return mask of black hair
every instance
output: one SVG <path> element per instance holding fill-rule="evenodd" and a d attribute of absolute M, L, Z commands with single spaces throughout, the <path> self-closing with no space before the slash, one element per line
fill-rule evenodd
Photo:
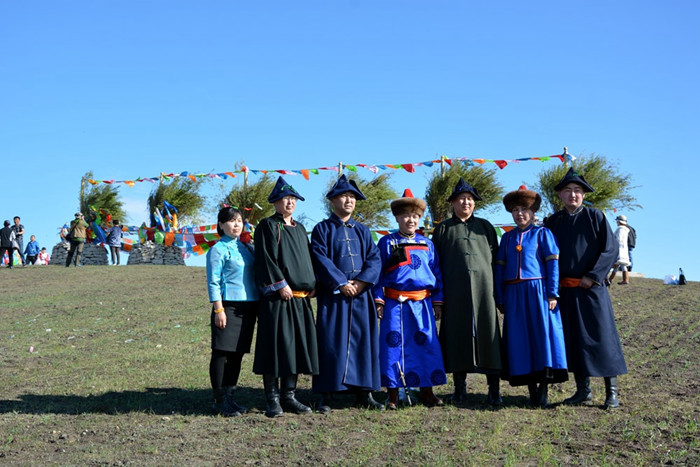
<path fill-rule="evenodd" d="M 217 219 L 217 232 L 220 236 L 224 236 L 224 233 L 219 224 L 227 222 L 237 216 L 241 217 L 243 219 L 242 213 L 236 208 L 232 207 L 225 207 L 220 209 Z"/>

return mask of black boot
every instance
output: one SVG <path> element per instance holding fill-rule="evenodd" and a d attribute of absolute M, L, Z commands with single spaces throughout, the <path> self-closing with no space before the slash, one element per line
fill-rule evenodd
<path fill-rule="evenodd" d="M 280 405 L 280 396 L 278 384 L 278 378 L 271 375 L 263 375 L 264 388 L 267 402 L 267 408 L 265 415 L 270 418 L 276 418 L 284 415 L 282 408 Z"/>
<path fill-rule="evenodd" d="M 606 392 L 606 398 L 604 404 L 604 409 L 615 409 L 619 407 L 617 377 L 613 375 L 613 377 L 604 377 Z"/>
<path fill-rule="evenodd" d="M 248 408 L 239 405 L 234 401 L 233 396 L 236 390 L 236 386 L 230 386 L 224 388 L 224 397 L 221 415 L 228 417 L 234 417 L 248 412 Z"/>
<path fill-rule="evenodd" d="M 538 399 L 539 401 L 537 383 L 531 383 L 529 384 L 528 385 L 529 397 L 528 406 L 531 408 L 536 408 L 538 405 Z"/>
<path fill-rule="evenodd" d="M 332 398 L 332 393 L 323 393 L 319 402 L 316 408 L 316 412 L 325 414 L 331 412 L 330 402 Z"/>
<path fill-rule="evenodd" d="M 453 404 L 460 404 L 466 402 L 467 392 L 466 380 L 467 374 L 466 372 L 453 372 L 454 392 L 450 399 Z"/>
<path fill-rule="evenodd" d="M 503 402 L 500 393 L 500 380 L 499 375 L 487 375 L 488 392 L 487 399 L 487 404 L 494 406 L 502 406 Z"/>
<path fill-rule="evenodd" d="M 381 411 L 385 409 L 384 405 L 374 400 L 371 391 L 367 390 L 359 390 L 356 394 L 356 400 L 358 405 L 362 407 Z"/>
<path fill-rule="evenodd" d="M 593 399 L 590 384 L 590 377 L 580 375 L 575 373 L 574 377 L 577 387 L 576 392 L 570 397 L 564 400 L 564 404 L 569 405 L 590 405 Z"/>
<path fill-rule="evenodd" d="M 225 398 L 225 393 L 223 388 L 213 388 L 214 397 L 214 401 L 211 407 L 211 412 L 218 415 L 222 414 L 223 406 Z"/>
<path fill-rule="evenodd" d="M 292 375 L 281 378 L 282 386 L 281 403 L 285 410 L 293 412 L 297 414 L 302 414 L 312 412 L 311 408 L 298 401 L 295 397 L 295 392 L 297 385 L 297 375 Z"/>
<path fill-rule="evenodd" d="M 538 389 L 538 406 L 543 409 L 547 408 L 548 404 L 548 383 L 540 383 Z"/>

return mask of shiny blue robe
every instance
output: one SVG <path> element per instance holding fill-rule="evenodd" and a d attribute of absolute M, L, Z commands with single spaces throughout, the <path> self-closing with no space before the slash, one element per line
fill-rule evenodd
<path fill-rule="evenodd" d="M 378 246 L 382 262 L 382 274 L 374 291 L 377 302 L 384 303 L 384 312 L 380 328 L 380 361 L 382 386 L 389 388 L 403 387 L 400 371 L 404 373 L 406 386 L 411 387 L 429 387 L 446 383 L 446 377 L 433 309 L 433 303 L 442 304 L 443 300 L 442 287 L 442 279 L 439 262 L 433 243 L 424 236 L 417 234 L 410 240 L 397 233 L 383 236 L 378 242 Z M 420 301 L 408 300 L 402 302 L 385 296 L 384 288 L 406 291 L 430 290 L 431 296 Z"/>
<path fill-rule="evenodd" d="M 531 225 L 523 230 L 516 228 L 504 234 L 497 253 L 495 287 L 497 304 L 504 306 L 503 339 L 507 357 L 504 362 L 504 377 L 514 386 L 536 383 L 554 383 L 566 381 L 568 377 L 565 347 L 561 316 L 558 305 L 554 310 L 549 310 L 548 298 L 558 298 L 558 259 L 559 249 L 552 233 L 547 228 Z"/>
<path fill-rule="evenodd" d="M 345 223 L 333 213 L 330 218 L 318 223 L 313 230 L 311 240 L 312 257 L 317 280 L 317 309 L 316 328 L 319 351 L 319 374 L 313 377 L 312 388 L 314 392 L 323 393 L 350 390 L 375 390 L 380 389 L 378 325 L 372 290 L 379 277 L 381 265 L 379 253 L 368 228 L 352 219 Z M 357 280 L 369 283 L 364 291 L 356 297 L 346 297 L 338 289 L 350 280 Z"/>

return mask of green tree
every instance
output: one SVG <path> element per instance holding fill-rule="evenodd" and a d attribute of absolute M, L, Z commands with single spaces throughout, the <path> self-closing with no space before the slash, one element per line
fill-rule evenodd
<path fill-rule="evenodd" d="M 355 181 L 367 200 L 363 201 L 358 200 L 353 215 L 354 219 L 362 223 L 371 229 L 390 226 L 392 223 L 390 220 L 390 204 L 392 200 L 398 198 L 398 195 L 389 183 L 391 175 L 390 173 L 381 174 L 370 180 L 363 179 L 352 171 L 350 174 L 346 174 L 347 178 Z M 332 212 L 332 206 L 325 196 L 338 179 L 332 178 L 329 182 L 322 198 L 328 217 Z"/>
<path fill-rule="evenodd" d="M 483 199 L 475 203 L 475 210 L 486 208 L 492 208 L 494 204 L 501 202 L 504 189 L 496 180 L 496 171 L 492 169 L 485 169 L 480 165 L 476 166 L 455 162 L 443 173 L 439 170 L 435 170 L 428 182 L 426 193 L 426 201 L 434 223 L 438 223 L 452 216 L 452 207 L 447 201 L 460 177 L 475 188 Z"/>
<path fill-rule="evenodd" d="M 575 160 L 571 166 L 584 177 L 589 184 L 596 190 L 592 193 L 586 193 L 584 204 L 603 210 L 620 209 L 634 210 L 641 207 L 632 193 L 632 176 L 626 173 L 622 173 L 617 165 L 610 162 L 603 156 L 594 154 L 587 156 L 581 156 Z M 544 170 L 538 174 L 538 182 L 537 189 L 543 199 L 543 203 L 549 209 L 548 213 L 552 213 L 563 208 L 563 204 L 554 188 L 561 180 L 569 169 L 569 165 L 560 165 Z"/>
<path fill-rule="evenodd" d="M 189 223 L 197 223 L 199 213 L 204 204 L 205 198 L 199 193 L 204 180 L 193 181 L 187 177 L 174 177 L 172 181 L 166 182 L 161 181 L 150 193 L 147 202 L 151 227 L 156 225 L 153 214 L 156 209 L 163 211 L 163 202 L 164 200 L 176 207 L 178 211 L 177 215 L 180 226 Z"/>
<path fill-rule="evenodd" d="M 235 207 L 240 210 L 252 225 L 257 225 L 260 220 L 273 214 L 275 207 L 266 200 L 275 186 L 276 180 L 271 179 L 273 178 L 266 174 L 254 183 L 242 183 L 232 188 L 224 197 L 217 207 L 217 211 L 223 203 Z"/>
<path fill-rule="evenodd" d="M 89 180 L 93 179 L 93 171 L 85 173 L 81 181 L 81 187 L 79 197 L 79 201 L 80 211 L 90 220 L 94 220 L 100 210 L 111 215 L 113 219 L 117 219 L 121 222 L 126 222 L 126 214 L 123 203 L 120 198 L 120 194 L 118 188 L 110 184 L 90 184 Z M 99 211 L 97 213 L 91 211 L 91 206 Z"/>

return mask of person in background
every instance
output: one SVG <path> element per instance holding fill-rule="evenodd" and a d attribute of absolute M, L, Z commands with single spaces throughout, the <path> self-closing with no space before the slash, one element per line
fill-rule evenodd
<path fill-rule="evenodd" d="M 209 299 L 212 304 L 211 318 L 212 352 L 209 369 L 210 380 L 214 395 L 213 412 L 226 417 L 237 416 L 246 413 L 248 409 L 237 404 L 233 397 L 237 387 L 243 355 L 250 352 L 258 310 L 259 292 L 255 284 L 254 269 L 254 252 L 251 246 L 240 241 L 240 236 L 243 231 L 243 219 L 240 211 L 231 207 L 224 207 L 219 211 L 217 219 L 217 232 L 222 238 L 207 251 L 206 262 L 207 284 Z"/>
<path fill-rule="evenodd" d="M 5 219 L 4 223 L 4 227 L 0 231 L 0 262 L 2 262 L 5 254 L 7 253 L 8 257 L 8 261 L 7 268 L 13 268 L 13 250 L 14 252 L 13 244 L 15 240 L 15 235 L 14 231 L 10 226 L 10 221 Z"/>
<path fill-rule="evenodd" d="M 37 264 L 42 265 L 49 265 L 50 261 L 50 258 L 48 253 L 45 247 L 42 247 L 42 248 L 38 256 L 37 263 Z"/>
<path fill-rule="evenodd" d="M 111 265 L 120 265 L 120 252 L 123 234 L 121 226 L 119 224 L 119 220 L 113 220 L 113 226 L 109 230 L 107 234 L 107 243 L 110 249 L 111 257 Z"/>
<path fill-rule="evenodd" d="M 62 228 L 60 230 L 59 235 L 61 243 L 69 243 L 69 238 L 68 240 L 67 236 L 69 232 L 69 226 L 68 224 L 64 224 Z"/>
<path fill-rule="evenodd" d="M 76 212 L 74 221 L 71 221 L 69 230 L 70 238 L 70 246 L 66 261 L 66 267 L 69 267 L 74 256 L 76 257 L 74 263 L 76 267 L 81 266 L 81 257 L 84 245 L 88 223 L 85 221 L 82 213 Z"/>
<path fill-rule="evenodd" d="M 281 417 L 285 410 L 300 414 L 311 413 L 311 408 L 296 399 L 295 394 L 299 374 L 317 375 L 319 371 L 318 350 L 313 310 L 309 299 L 314 296 L 316 283 L 306 228 L 292 218 L 298 200 L 305 199 L 280 176 L 267 200 L 275 206 L 275 214 L 260 221 L 254 233 L 256 282 L 262 292 L 253 369 L 254 373 L 262 375 L 267 404 L 266 417 Z"/>
<path fill-rule="evenodd" d="M 30 235 L 30 241 L 27 245 L 24 252 L 26 262 L 24 263 L 25 267 L 28 264 L 34 265 L 37 261 L 37 257 L 40 251 L 39 245 L 34 235 Z"/>
<path fill-rule="evenodd" d="M 317 282 L 317 320 L 316 327 L 319 350 L 319 374 L 313 377 L 313 392 L 323 394 L 317 410 L 323 413 L 330 412 L 329 400 L 333 393 L 349 391 L 355 394 L 358 405 L 383 411 L 384 406 L 372 397 L 371 391 L 380 389 L 381 385 L 379 366 L 379 327 L 371 288 L 378 282 L 381 266 L 379 253 L 368 228 L 352 218 L 357 200 L 366 199 L 353 180 L 349 180 L 343 174 L 327 194 L 333 209 L 331 216 L 314 227 L 311 239 L 312 255 Z"/>
<path fill-rule="evenodd" d="M 23 252 L 23 236 L 25 232 L 25 228 L 20 222 L 20 217 L 18 216 L 13 217 L 14 224 L 12 228 L 15 233 L 16 249 L 18 250 L 21 261 L 24 266 L 25 260 Z"/>
<path fill-rule="evenodd" d="M 502 367 L 501 354 L 501 337 L 494 293 L 494 262 L 498 245 L 497 234 L 492 224 L 486 220 L 474 216 L 475 202 L 482 199 L 475 188 L 460 178 L 447 201 L 452 205 L 453 215 L 436 226 L 432 239 L 439 257 L 443 281 L 444 307 L 439 334 L 446 371 L 453 373 L 454 385 L 453 402 L 461 403 L 466 400 L 466 373 L 482 373 L 486 375 L 488 387 L 487 404 L 501 407 L 500 380 Z"/>
<path fill-rule="evenodd" d="M 396 410 L 399 402 L 399 388 L 420 387 L 419 399 L 426 407 L 443 406 L 443 401 L 433 393 L 433 386 L 447 384 L 440 343 L 437 336 L 436 320 L 442 316 L 442 281 L 439 261 L 432 242 L 417 231 L 420 219 L 426 208 L 426 202 L 413 196 L 408 188 L 400 199 L 393 200 L 390 207 L 399 227 L 399 231 L 382 237 L 378 243 L 382 264 L 382 275 L 374 290 L 377 311 L 381 319 L 380 344 L 380 359 L 382 382 L 389 394 L 387 405 L 390 410 Z"/>
<path fill-rule="evenodd" d="M 504 361 L 508 370 L 504 376 L 512 386 L 528 385 L 530 397 L 529 406 L 545 408 L 548 404 L 548 385 L 568 380 L 566 354 L 561 317 L 557 303 L 559 282 L 558 263 L 559 248 L 550 229 L 534 225 L 535 213 L 541 205 L 541 196 L 522 185 L 518 190 L 507 193 L 503 200 L 506 210 L 511 213 L 517 227 L 505 233 L 502 237 L 496 259 L 496 301 L 498 309 L 504 314 L 503 331 L 503 340 L 506 353 Z"/>
<path fill-rule="evenodd" d="M 617 376 L 628 373 L 616 326 L 612 304 L 604 281 L 618 255 L 618 246 L 609 224 L 600 210 L 582 206 L 585 195 L 594 190 L 578 172 L 571 168 L 555 188 L 565 208 L 548 217 L 544 225 L 553 232 L 559 246 L 560 294 L 559 304 L 562 316 L 568 367 L 574 373 L 577 389 L 574 395 L 563 402 L 570 405 L 591 404 L 593 399 L 590 384 L 590 377 L 604 377 L 606 392 L 604 409 L 613 409 L 619 407 Z"/>
<path fill-rule="evenodd" d="M 614 233 L 618 243 L 618 257 L 612 272 L 607 280 L 607 284 L 612 284 L 618 270 L 622 272 L 622 281 L 617 283 L 620 285 L 625 285 L 629 284 L 629 273 L 631 262 L 629 247 L 629 239 L 631 231 L 627 224 L 627 218 L 623 215 L 621 215 L 616 218 L 617 226 L 618 226 Z"/>

